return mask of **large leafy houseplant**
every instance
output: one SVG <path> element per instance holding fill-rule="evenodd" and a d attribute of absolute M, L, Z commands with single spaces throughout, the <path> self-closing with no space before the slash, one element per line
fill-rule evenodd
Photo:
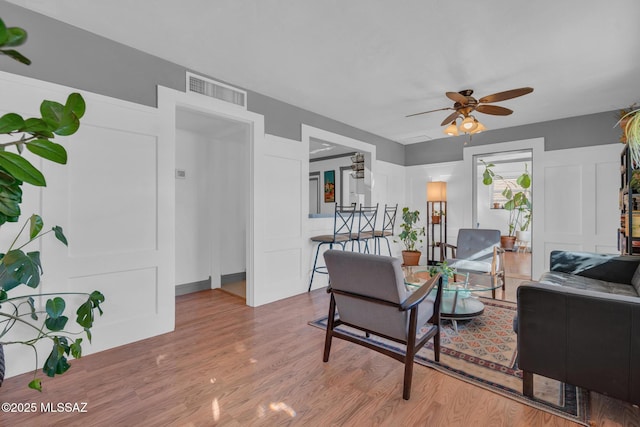
<path fill-rule="evenodd" d="M 493 163 L 486 164 L 482 159 L 481 161 L 485 168 L 483 172 L 483 185 L 491 185 L 496 180 L 500 180 L 504 183 L 505 187 L 502 193 L 506 200 L 503 207 L 505 210 L 509 211 L 508 230 L 508 236 L 513 237 L 516 231 L 527 231 L 532 221 L 532 205 L 530 199 L 531 176 L 526 163 L 524 163 L 524 172 L 516 178 L 516 186 L 512 182 L 495 173 Z"/>
<path fill-rule="evenodd" d="M 55 226 L 45 231 L 41 216 L 32 215 L 24 224 L 8 248 L 0 256 L 0 369 L 0 385 L 4 375 L 4 345 L 19 344 L 31 347 L 35 351 L 36 369 L 29 387 L 41 391 L 41 380 L 37 378 L 38 352 L 36 345 L 40 340 L 51 340 L 52 348 L 42 367 L 44 373 L 50 377 L 66 372 L 70 367 L 67 357 L 80 358 L 84 333 L 90 342 L 95 310 L 102 314 L 100 306 L 105 297 L 97 290 L 90 294 L 74 292 L 62 293 L 42 293 L 24 294 L 23 287 L 38 289 L 42 268 L 39 251 L 25 252 L 24 247 L 51 232 L 61 242 L 67 246 L 67 240 L 61 227 Z M 67 164 L 67 153 L 64 147 L 53 141 L 54 137 L 72 135 L 77 131 L 85 111 L 85 102 L 79 93 L 71 93 L 64 104 L 47 100 L 40 104 L 40 117 L 25 118 L 15 113 L 9 113 L 0 117 L 0 209 L 0 225 L 10 222 L 18 222 L 21 214 L 22 184 L 27 183 L 40 187 L 46 186 L 46 180 L 41 172 L 22 156 L 24 149 L 45 159 L 61 164 Z M 0 53 L 27 65 L 31 62 L 13 48 L 26 42 L 27 32 L 19 27 L 7 28 L 0 18 Z M 64 297 L 86 299 L 76 309 L 76 326 L 70 327 L 65 311 L 67 304 Z M 10 334 L 15 325 L 21 327 L 20 333 Z M 19 295 L 12 296 L 14 289 L 19 287 Z M 15 148 L 18 153 L 10 152 L 8 148 Z M 47 301 L 41 307 L 44 297 Z M 26 230 L 27 237 L 22 237 Z"/>
<path fill-rule="evenodd" d="M 398 237 L 403 244 L 405 248 L 403 251 L 404 265 L 417 265 L 421 252 L 416 249 L 417 242 L 422 242 L 420 236 L 425 235 L 425 228 L 417 226 L 420 220 L 420 213 L 418 210 L 412 211 L 407 207 L 403 207 L 402 214 L 403 223 L 400 224 L 401 232 Z"/>

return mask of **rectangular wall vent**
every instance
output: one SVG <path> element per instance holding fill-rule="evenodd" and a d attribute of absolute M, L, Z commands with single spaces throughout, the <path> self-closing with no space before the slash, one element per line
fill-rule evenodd
<path fill-rule="evenodd" d="M 187 92 L 191 92 L 196 93 L 214 98 L 240 106 L 246 109 L 246 102 L 247 94 L 246 92 L 222 83 L 199 76 L 187 72 Z"/>

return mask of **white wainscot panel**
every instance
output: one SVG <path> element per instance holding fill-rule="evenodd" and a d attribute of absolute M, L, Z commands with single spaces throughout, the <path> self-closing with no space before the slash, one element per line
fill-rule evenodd
<path fill-rule="evenodd" d="M 596 245 L 595 248 L 595 252 L 597 253 L 610 254 L 618 254 L 620 253 L 619 249 L 615 246 L 607 245 Z"/>
<path fill-rule="evenodd" d="M 280 282 L 285 283 L 292 279 L 296 280 L 301 277 L 301 266 L 302 252 L 300 248 L 294 248 L 275 251 L 265 252 L 265 263 L 268 267 L 266 281 L 269 283 L 276 283 Z"/>
<path fill-rule="evenodd" d="M 157 140 L 155 136 L 138 134 L 110 129 L 87 126 L 84 130 L 84 143 L 72 144 L 69 157 L 77 159 L 69 164 L 69 204 L 70 256 L 83 257 L 115 253 L 155 250 L 157 246 Z"/>
<path fill-rule="evenodd" d="M 544 192 L 545 200 L 544 216 L 545 220 L 545 231 L 549 233 L 576 234 L 582 234 L 582 217 L 583 213 L 582 198 L 582 177 L 581 166 L 577 165 L 570 166 L 557 166 L 545 168 L 544 178 L 545 184 Z M 534 206 L 535 204 L 535 193 L 534 196 Z"/>
<path fill-rule="evenodd" d="M 292 200 L 298 200 L 302 195 L 302 166 L 299 160 L 276 157 L 265 157 L 265 167 L 268 172 L 264 177 L 266 188 L 271 190 L 261 196 L 266 198 L 267 211 L 255 213 L 262 218 L 265 230 L 266 239 L 292 237 L 300 237 L 302 233 L 302 213 L 300 209 L 300 203 L 291 203 Z M 306 186 L 307 180 L 304 180 Z"/>
<path fill-rule="evenodd" d="M 611 241 L 615 241 L 617 234 L 617 230 L 619 218 L 618 203 L 620 179 L 619 166 L 617 163 L 608 162 L 596 163 L 596 177 L 595 181 L 596 189 L 595 199 L 596 227 L 596 234 L 605 237 L 609 237 Z"/>
<path fill-rule="evenodd" d="M 104 330 L 109 326 L 125 323 L 132 320 L 154 316 L 157 314 L 157 268 L 149 268 L 88 276 L 77 277 L 69 279 L 69 285 L 73 292 L 83 292 L 90 293 L 98 289 L 105 297 L 105 301 L 101 306 L 104 312 L 103 316 L 97 317 L 94 327 Z M 86 298 L 76 299 L 75 303 L 85 301 Z"/>

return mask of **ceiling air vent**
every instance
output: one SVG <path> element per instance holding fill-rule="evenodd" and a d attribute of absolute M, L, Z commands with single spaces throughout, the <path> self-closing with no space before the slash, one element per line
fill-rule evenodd
<path fill-rule="evenodd" d="M 191 92 L 196 93 L 221 100 L 227 102 L 240 106 L 246 109 L 246 92 L 222 83 L 199 76 L 187 72 L 187 92 Z"/>

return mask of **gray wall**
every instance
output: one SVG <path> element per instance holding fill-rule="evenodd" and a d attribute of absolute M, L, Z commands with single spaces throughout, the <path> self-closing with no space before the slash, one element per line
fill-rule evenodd
<path fill-rule="evenodd" d="M 7 58 L 0 58 L 0 70 L 30 77 L 137 103 L 155 107 L 157 103 L 156 84 L 185 92 L 185 67 L 164 60 L 4 1 L 0 1 L 1 17 L 6 25 L 22 27 L 29 33 L 29 41 L 18 50 L 33 61 L 31 66 L 25 66 Z M 248 109 L 265 116 L 265 128 L 267 133 L 300 141 L 302 123 L 376 145 L 377 159 L 401 165 L 405 162 L 403 145 L 317 114 L 248 90 Z M 197 70 L 189 70 L 198 74 L 205 75 Z M 233 82 L 224 82 L 237 87 Z M 206 76 L 217 80 L 216 76 Z"/>
<path fill-rule="evenodd" d="M 465 143 L 475 145 L 482 145 L 541 137 L 545 137 L 545 151 L 556 150 L 613 143 L 619 143 L 621 129 L 615 125 L 618 120 L 618 110 L 613 111 L 555 120 L 514 127 L 482 132 L 473 136 L 470 143 L 468 136 L 448 137 L 409 145 L 405 147 L 405 166 L 462 160 Z"/>

